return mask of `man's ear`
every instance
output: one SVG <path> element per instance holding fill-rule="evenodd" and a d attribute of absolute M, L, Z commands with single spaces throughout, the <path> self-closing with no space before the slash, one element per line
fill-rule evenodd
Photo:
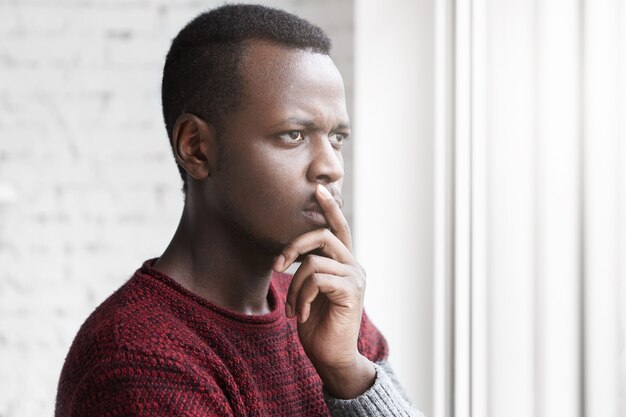
<path fill-rule="evenodd" d="M 176 159 L 189 175 L 195 179 L 200 180 L 205 179 L 215 172 L 218 152 L 216 132 L 214 127 L 200 118 L 190 113 L 186 113 L 179 116 L 176 121 L 173 130 L 172 136 L 173 148 Z"/>

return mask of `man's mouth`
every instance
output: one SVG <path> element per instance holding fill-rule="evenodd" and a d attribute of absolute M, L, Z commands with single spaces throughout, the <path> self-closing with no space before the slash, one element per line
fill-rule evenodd
<path fill-rule="evenodd" d="M 315 195 L 313 195 L 310 202 L 304 209 L 302 213 L 306 218 L 309 222 L 317 226 L 328 226 L 328 223 L 326 219 L 323 211 L 316 199 Z M 329 187 L 329 191 L 333 197 L 337 205 L 342 208 L 344 203 L 341 194 L 337 189 L 333 187 Z"/>
<path fill-rule="evenodd" d="M 315 225 L 320 226 L 326 226 L 327 222 L 325 217 L 319 205 L 318 208 L 313 207 L 303 210 L 302 213 L 309 222 Z"/>

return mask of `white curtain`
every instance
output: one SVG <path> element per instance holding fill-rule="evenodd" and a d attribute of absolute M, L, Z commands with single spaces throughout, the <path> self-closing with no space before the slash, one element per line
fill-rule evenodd
<path fill-rule="evenodd" d="M 368 268 L 368 311 L 389 338 L 392 360 L 405 387 L 421 409 L 433 417 L 540 417 L 545 416 L 626 417 L 626 355 L 624 346 L 626 298 L 626 0 L 355 0 L 355 242 L 359 260 Z"/>
<path fill-rule="evenodd" d="M 549 1 L 481 0 L 435 0 L 435 46 L 434 271 L 434 417 L 567 416 L 626 417 L 626 354 L 624 346 L 626 297 L 626 0 L 553 0 Z"/>

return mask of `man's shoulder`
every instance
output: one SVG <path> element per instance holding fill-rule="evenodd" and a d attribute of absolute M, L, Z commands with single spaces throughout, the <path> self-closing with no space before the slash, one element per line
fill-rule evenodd
<path fill-rule="evenodd" d="M 171 352 L 176 340 L 172 337 L 174 332 L 180 337 L 188 339 L 194 337 L 194 332 L 187 325 L 163 288 L 159 288 L 156 282 L 154 287 L 138 272 L 97 307 L 84 322 L 77 334 L 68 355 L 68 362 L 77 360 L 85 364 L 113 360 L 121 356 L 127 356 L 131 353 L 153 355 L 162 352 Z"/>
<path fill-rule="evenodd" d="M 77 334 L 66 358 L 59 382 L 57 397 L 57 415 L 69 414 L 68 410 L 87 410 L 110 407 L 111 398 L 115 399 L 119 409 L 136 407 L 136 398 L 145 395 L 157 395 L 162 399 L 163 392 L 170 389 L 180 391 L 183 399 L 217 389 L 209 369 L 199 377 L 199 358 L 209 356 L 214 359 L 215 355 L 206 349 L 199 353 L 200 339 L 190 324 L 192 320 L 186 318 L 186 307 L 183 296 L 177 298 L 177 293 L 156 281 L 152 282 L 147 277 L 136 274 L 98 306 L 83 324 Z M 113 415 L 128 415 L 123 411 Z"/>

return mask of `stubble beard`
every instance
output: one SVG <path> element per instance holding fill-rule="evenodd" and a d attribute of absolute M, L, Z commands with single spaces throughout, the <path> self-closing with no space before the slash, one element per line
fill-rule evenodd
<path fill-rule="evenodd" d="M 265 255 L 272 258 L 278 256 L 282 251 L 285 245 L 278 240 L 267 237 L 260 236 L 254 232 L 254 228 L 250 221 L 232 201 L 228 192 L 226 192 L 221 202 L 222 213 L 224 213 L 224 220 L 241 240 L 247 246 L 253 251 L 261 256 Z M 222 141 L 218 141 L 219 151 L 217 165 L 217 170 L 223 173 L 227 173 L 229 165 L 229 153 Z"/>
<path fill-rule="evenodd" d="M 224 214 L 224 219 L 229 226 L 242 241 L 243 243 L 261 256 L 265 255 L 272 258 L 278 256 L 282 251 L 285 245 L 278 240 L 267 237 L 260 236 L 254 232 L 254 228 L 247 217 L 231 202 L 230 198 L 224 198 L 222 201 L 222 211 Z"/>

